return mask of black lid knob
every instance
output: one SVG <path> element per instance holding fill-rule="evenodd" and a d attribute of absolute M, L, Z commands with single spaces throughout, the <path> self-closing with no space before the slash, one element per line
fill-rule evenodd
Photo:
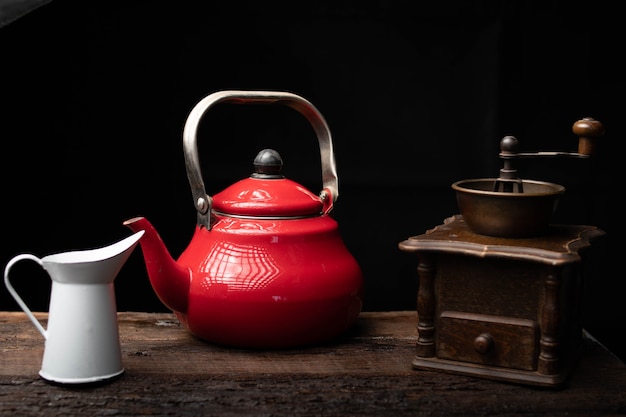
<path fill-rule="evenodd" d="M 283 166 L 283 161 L 278 152 L 272 149 L 264 149 L 258 153 L 254 161 L 254 172 L 250 177 L 255 178 L 270 179 L 285 178 L 280 172 Z"/>

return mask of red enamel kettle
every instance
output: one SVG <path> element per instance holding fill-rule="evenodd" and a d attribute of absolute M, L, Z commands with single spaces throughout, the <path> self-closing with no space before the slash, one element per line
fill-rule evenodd
<path fill-rule="evenodd" d="M 285 92 L 225 90 L 213 93 L 201 100 L 190 112 L 183 131 L 184 158 L 197 215 L 197 222 L 191 242 L 175 262 L 154 227 L 143 216 L 127 220 L 123 223 L 134 231 L 146 230 L 140 242 L 150 282 L 158 298 L 176 314 L 182 325 L 195 336 L 207 341 L 228 346 L 255 348 L 286 348 L 323 342 L 338 336 L 350 327 L 361 313 L 363 296 L 363 279 L 360 267 L 341 239 L 337 223 L 329 214 L 338 196 L 338 182 L 330 130 L 323 116 L 309 101 L 295 94 Z M 206 111 L 218 103 L 249 104 L 279 104 L 289 106 L 303 115 L 314 128 L 320 147 L 323 187 L 318 196 L 281 174 L 282 159 L 276 151 L 268 149 L 260 151 L 254 162 L 254 171 L 250 177 L 237 182 L 211 197 L 207 195 L 199 165 L 197 146 L 198 125 Z"/>

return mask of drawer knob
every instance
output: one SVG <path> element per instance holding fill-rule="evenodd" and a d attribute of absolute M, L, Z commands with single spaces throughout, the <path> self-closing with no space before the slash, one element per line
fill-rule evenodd
<path fill-rule="evenodd" d="M 493 337 L 488 333 L 482 333 L 474 339 L 474 347 L 476 351 L 481 354 L 486 353 L 492 349 L 494 342 Z"/>

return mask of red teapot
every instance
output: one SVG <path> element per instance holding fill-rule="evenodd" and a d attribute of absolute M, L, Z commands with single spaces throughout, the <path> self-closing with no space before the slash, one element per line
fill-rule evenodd
<path fill-rule="evenodd" d="M 174 312 L 183 326 L 196 337 L 216 344 L 248 348 L 286 348 L 318 343 L 337 337 L 354 323 L 362 309 L 363 281 L 361 268 L 342 241 L 336 221 L 329 215 L 338 196 L 338 181 L 330 131 L 324 117 L 309 101 L 295 94 L 284 92 L 226 90 L 213 93 L 201 100 L 190 112 L 183 131 L 184 154 L 187 173 L 197 214 L 197 223 L 190 243 L 177 260 L 173 259 L 154 227 L 143 216 L 127 220 L 123 223 L 134 231 L 146 231 L 140 242 L 151 286 L 163 304 Z M 254 162 L 254 171 L 249 178 L 238 181 L 212 197 L 206 194 L 197 151 L 197 129 L 206 110 L 219 103 L 249 104 L 283 104 L 301 113 L 315 129 L 320 149 L 323 187 L 318 196 L 281 174 L 282 159 L 276 151 L 269 149 L 260 151 Z"/>

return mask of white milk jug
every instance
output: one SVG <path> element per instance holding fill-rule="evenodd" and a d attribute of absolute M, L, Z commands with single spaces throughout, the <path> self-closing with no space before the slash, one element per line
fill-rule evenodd
<path fill-rule="evenodd" d="M 5 285 L 16 301 L 45 339 L 45 346 L 41 368 L 39 375 L 47 381 L 65 384 L 80 384 L 104 381 L 122 374 L 124 370 L 121 354 L 114 287 L 114 279 L 145 232 L 141 231 L 111 245 L 102 248 L 54 254 L 40 258 L 31 254 L 20 254 L 11 259 L 5 267 L 4 276 Z M 9 273 L 14 264 L 23 260 L 30 260 L 38 263 L 49 275 L 52 280 L 47 329 L 41 324 L 14 289 L 9 280 Z"/>

